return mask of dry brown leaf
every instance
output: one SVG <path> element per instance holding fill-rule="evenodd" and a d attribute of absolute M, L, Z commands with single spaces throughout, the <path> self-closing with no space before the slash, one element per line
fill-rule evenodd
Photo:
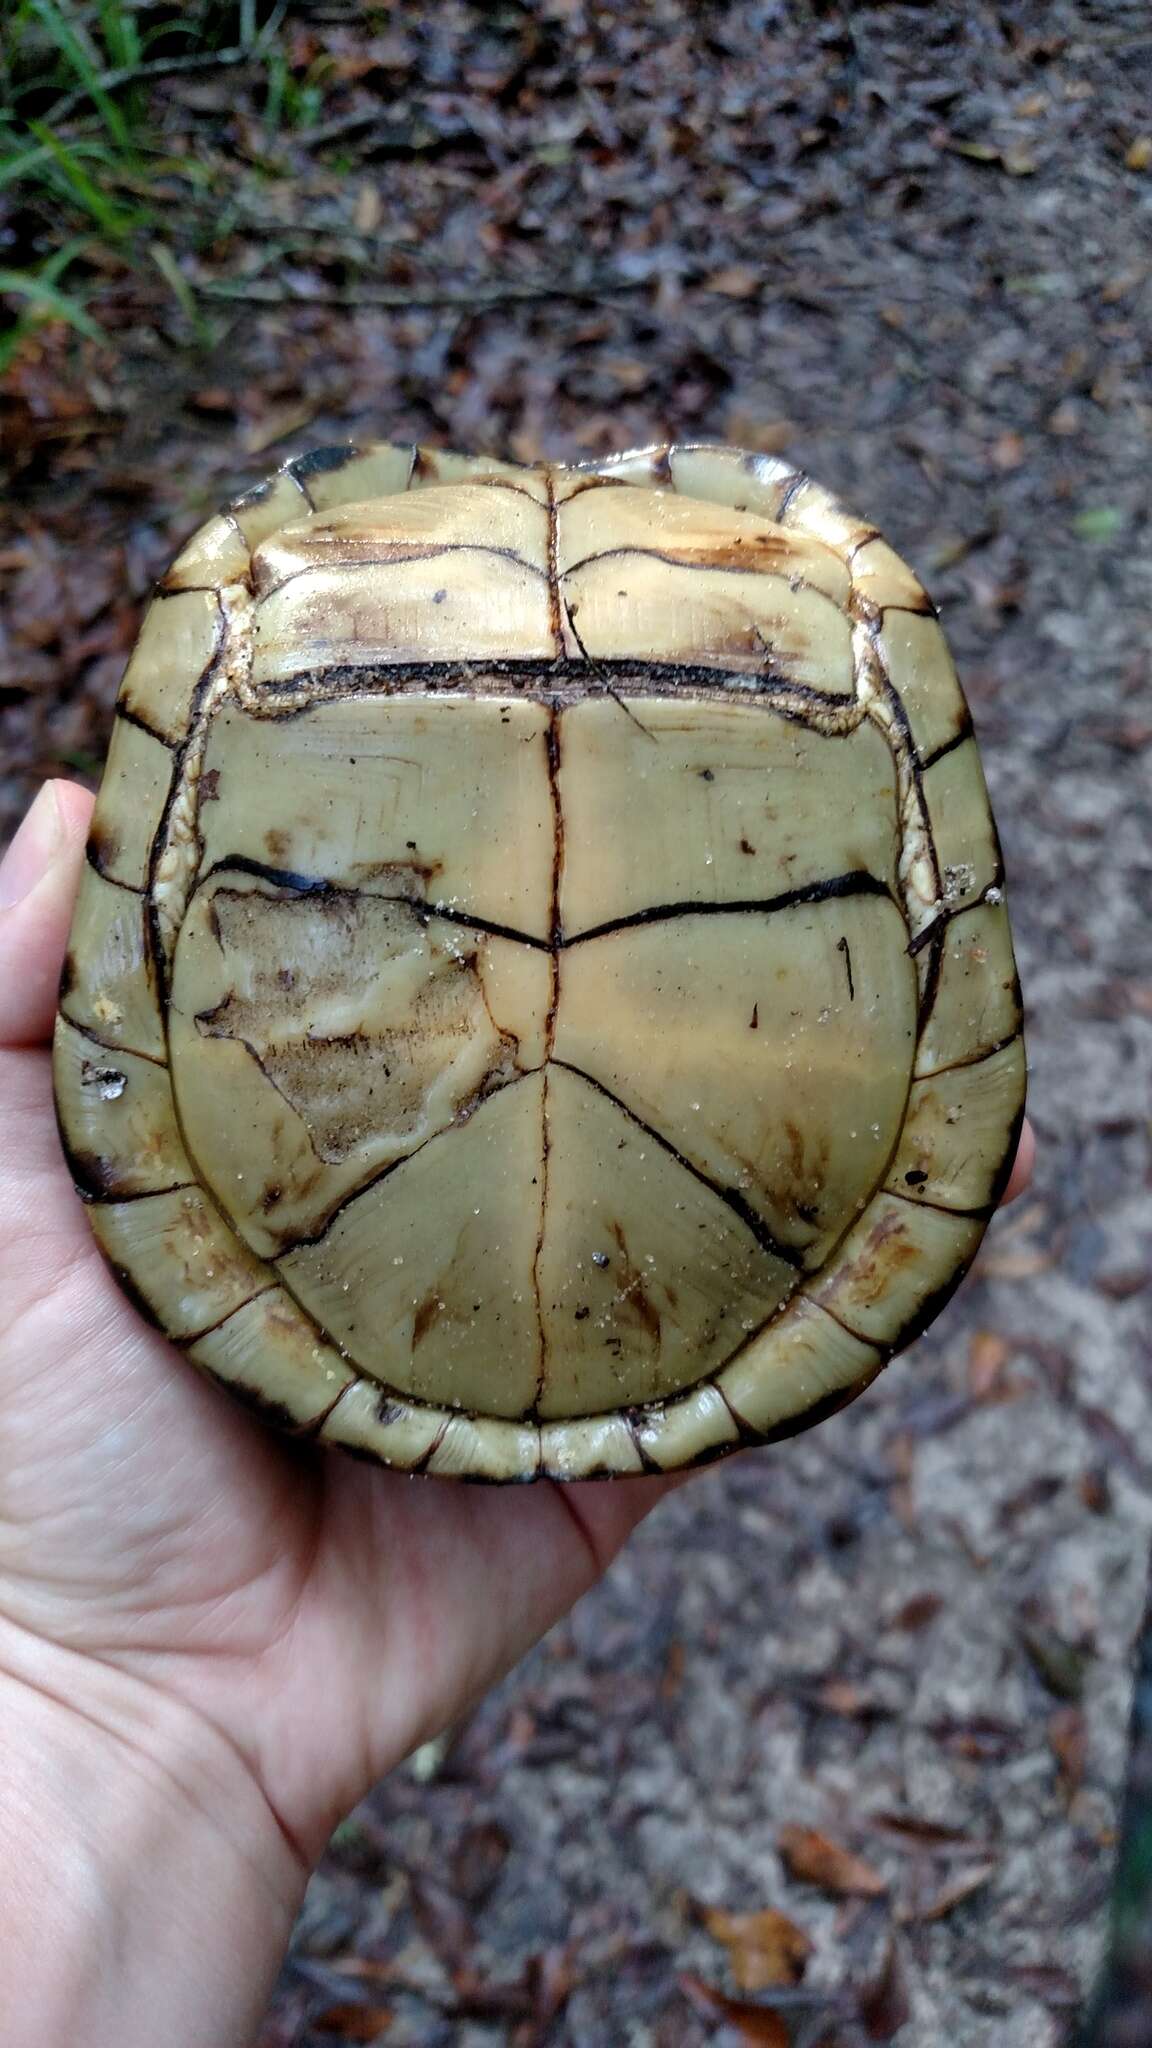
<path fill-rule="evenodd" d="M 742 1991 L 754 1991 L 780 1985 L 793 1986 L 801 1981 L 814 1945 L 804 1930 L 783 1913 L 772 1908 L 742 1913 L 731 1913 L 718 1909 L 704 1908 L 703 1919 L 708 1932 L 727 1949 L 734 1982 Z"/>
<path fill-rule="evenodd" d="M 883 1876 L 864 1860 L 816 1830 L 790 1825 L 783 1829 L 778 1839 L 779 1849 L 791 1876 L 835 1894 L 874 1897 L 886 1892 L 887 1884 Z"/>
<path fill-rule="evenodd" d="M 704 279 L 704 289 L 731 298 L 750 298 L 760 291 L 764 274 L 756 267 L 738 263 L 722 267 Z"/>
<path fill-rule="evenodd" d="M 1061 1786 L 1067 1797 L 1076 1792 L 1082 1783 L 1086 1758 L 1086 1726 L 1083 1712 L 1079 1707 L 1069 1704 L 1054 1711 L 1049 1718 L 1047 1729 L 1049 1745 L 1059 1765 Z"/>
<path fill-rule="evenodd" d="M 944 1919 L 954 1910 L 986 1885 L 996 1872 L 996 1863 L 986 1862 L 971 1867 L 947 1882 L 922 1908 L 901 1917 L 910 1920 L 933 1922 Z"/>
<path fill-rule="evenodd" d="M 375 2042 L 389 2030 L 394 2015 L 390 2008 L 352 2003 L 344 2003 L 330 2006 L 311 2020 L 311 2028 L 317 2032 L 337 2036 L 346 2041 L 361 2043 Z"/>
<path fill-rule="evenodd" d="M 977 1401 L 987 1400 L 994 1390 L 1010 1354 L 1010 1346 L 1002 1336 L 992 1331 L 981 1330 L 974 1333 L 970 1341 L 967 1370 L 967 1387 L 970 1397 Z"/>
<path fill-rule="evenodd" d="M 1143 171 L 1152 166 L 1152 135 L 1142 135 L 1132 141 L 1126 150 L 1124 161 L 1127 168 L 1134 171 Z"/>
<path fill-rule="evenodd" d="M 788 2027 L 781 2015 L 772 2008 L 729 1997 L 694 1975 L 682 1973 L 677 1980 L 681 1990 L 702 2017 L 720 2020 L 752 2048 L 789 2048 L 790 2037 Z"/>
<path fill-rule="evenodd" d="M 870 2041 L 891 2042 L 912 2016 L 911 2006 L 900 1949 L 894 1937 L 890 1932 L 879 1967 L 873 1979 L 858 1995 L 858 2012 Z"/>

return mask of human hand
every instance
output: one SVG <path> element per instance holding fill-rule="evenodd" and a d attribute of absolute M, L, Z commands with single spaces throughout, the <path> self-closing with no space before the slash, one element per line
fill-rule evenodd
<path fill-rule="evenodd" d="M 86 2042 L 236 2042 L 254 2025 L 309 1871 L 336 1820 L 413 1747 L 459 1716 L 587 1589 L 671 1482 L 654 1478 L 495 1490 L 408 1479 L 268 1435 L 138 1317 L 105 1268 L 67 1174 L 53 1125 L 47 1041 L 92 800 L 80 788 L 59 781 L 42 792 L 0 875 L 0 1018 L 0 1688 L 18 1761 L 15 1810 L 6 1819 L 33 1871 L 48 1823 L 85 1843 L 58 1898 L 72 1957 L 60 2041 L 79 2037 L 75 2003 L 92 1992 L 80 1971 L 97 1971 L 117 1882 L 130 1888 L 118 1925 L 120 1984 L 102 1984 L 103 2004 L 82 2006 Z M 53 2043 L 57 2006 L 31 2006 L 25 2038 Z M 195 1967 L 196 1939 L 213 1943 L 211 1990 Z M 1020 1191 L 1032 1166 L 1028 1134 L 1008 1194 Z M 219 1930 L 223 1921 L 236 1956 L 231 1978 Z M 0 1981 L 13 1967 L 0 1932 Z M 52 1943 L 42 1967 L 60 1969 L 60 1946 Z"/>

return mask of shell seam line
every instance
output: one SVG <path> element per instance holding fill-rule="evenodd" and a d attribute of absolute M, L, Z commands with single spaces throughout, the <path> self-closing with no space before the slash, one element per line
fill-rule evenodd
<path fill-rule="evenodd" d="M 436 919 L 524 945 L 535 950 L 558 954 L 620 931 L 681 918 L 720 915 L 772 915 L 786 910 L 859 895 L 881 896 L 896 904 L 888 884 L 865 869 L 825 878 L 769 898 L 705 902 L 691 901 L 651 906 L 568 936 L 560 931 L 547 939 L 440 903 L 403 895 L 380 894 L 270 866 L 245 856 L 235 855 L 219 859 L 197 885 L 199 891 L 220 875 L 242 873 L 299 896 L 371 894 L 375 901 L 407 905 L 424 923 Z M 558 902 L 559 875 L 554 882 L 553 906 Z"/>
<path fill-rule="evenodd" d="M 709 1190 L 737 1216 L 762 1250 L 797 1271 L 801 1270 L 801 1255 L 778 1241 L 738 1189 L 725 1187 L 695 1165 L 661 1132 L 638 1115 L 626 1102 L 593 1076 L 568 1060 L 554 1058 L 552 1064 L 579 1079 L 602 1095 L 648 1137 L 658 1144 L 694 1179 Z"/>
<path fill-rule="evenodd" d="M 143 1060 L 167 1071 L 169 1067 L 169 1060 L 162 1055 L 145 1051 L 133 1046 L 119 1045 L 102 1037 L 91 1027 L 79 1021 L 61 1003 L 58 1013 L 62 1021 L 98 1048 L 113 1055 L 122 1055 Z"/>

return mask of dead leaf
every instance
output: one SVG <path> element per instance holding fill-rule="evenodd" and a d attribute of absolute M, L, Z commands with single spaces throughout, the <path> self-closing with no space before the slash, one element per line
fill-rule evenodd
<path fill-rule="evenodd" d="M 745 1913 L 729 1913 L 720 1909 L 704 1908 L 702 1917 L 708 1932 L 727 1949 L 734 1983 L 743 1991 L 756 1991 L 775 1985 L 796 1985 L 803 1977 L 814 1944 L 805 1932 L 782 1912 L 771 1908 Z"/>
<path fill-rule="evenodd" d="M 954 1910 L 986 1885 L 996 1872 L 997 1864 L 988 1862 L 970 1867 L 943 1885 L 926 1906 L 900 1917 L 907 1920 L 934 1922 L 948 1917 Z"/>
<path fill-rule="evenodd" d="M 992 448 L 992 462 L 997 469 L 1006 472 L 1019 468 L 1024 462 L 1026 455 L 1026 447 L 1023 437 L 1016 430 L 1007 430 L 999 435 Z"/>
<path fill-rule="evenodd" d="M 778 1839 L 779 1850 L 791 1875 L 801 1881 L 811 1883 L 833 1894 L 872 1897 L 881 1895 L 887 1888 L 886 1879 L 868 1863 L 818 1831 L 792 1825 L 784 1828 Z"/>
<path fill-rule="evenodd" d="M 383 204 L 378 185 L 365 180 L 360 186 L 356 198 L 353 216 L 355 228 L 361 235 L 372 235 L 379 228 L 383 215 Z"/>
<path fill-rule="evenodd" d="M 974 1333 L 970 1341 L 967 1370 L 967 1386 L 969 1394 L 974 1401 L 986 1401 L 993 1392 L 1010 1354 L 1010 1347 L 1002 1336 L 992 1331 L 982 1330 Z"/>
<path fill-rule="evenodd" d="M 1021 1640 L 1038 1674 L 1051 1692 L 1068 1701 L 1076 1700 L 1082 1695 L 1089 1659 L 1088 1653 L 1058 1636 L 1052 1629 L 1041 1624 L 1032 1623 L 1021 1626 Z"/>
<path fill-rule="evenodd" d="M 904 1631 L 915 1632 L 929 1624 L 940 1611 L 944 1604 L 942 1596 L 932 1591 L 911 1595 L 890 1618 L 889 1626 Z"/>
<path fill-rule="evenodd" d="M 740 299 L 749 298 L 757 294 L 762 286 L 763 274 L 759 268 L 743 264 L 732 264 L 721 268 L 708 276 L 704 281 L 704 289 L 725 296 Z"/>
<path fill-rule="evenodd" d="M 332 2005 L 311 2019 L 310 2025 L 314 2031 L 339 2036 L 346 2041 L 361 2043 L 373 2043 L 389 2030 L 394 2016 L 390 2008 L 352 2003 Z"/>
<path fill-rule="evenodd" d="M 1049 1745 L 1059 1765 L 1061 1789 L 1068 1798 L 1079 1789 L 1083 1779 L 1086 1756 L 1086 1727 L 1084 1715 L 1079 1707 L 1070 1704 L 1057 1709 L 1049 1718 L 1047 1730 Z"/>
<path fill-rule="evenodd" d="M 769 2007 L 731 1998 L 690 1973 L 681 1973 L 677 1979 L 680 1989 L 701 2017 L 721 2021 L 734 2030 L 741 2041 L 751 2044 L 751 2048 L 789 2048 L 790 2038 L 788 2026 L 780 2014 Z"/>
<path fill-rule="evenodd" d="M 880 1965 L 873 1979 L 858 1995 L 858 2013 L 870 2040 L 889 2043 L 913 2015 L 901 1955 L 896 1939 L 889 1935 Z"/>
<path fill-rule="evenodd" d="M 1124 159 L 1125 165 L 1128 169 L 1139 172 L 1146 170 L 1152 165 L 1152 135 L 1143 135 L 1134 139 L 1127 148 Z"/>

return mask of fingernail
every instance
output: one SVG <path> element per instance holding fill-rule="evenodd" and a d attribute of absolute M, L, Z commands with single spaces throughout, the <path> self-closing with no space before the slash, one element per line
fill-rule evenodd
<path fill-rule="evenodd" d="M 64 825 L 54 783 L 49 782 L 43 786 L 20 825 L 0 865 L 0 911 L 13 908 L 28 895 L 47 871 L 64 841 Z"/>

